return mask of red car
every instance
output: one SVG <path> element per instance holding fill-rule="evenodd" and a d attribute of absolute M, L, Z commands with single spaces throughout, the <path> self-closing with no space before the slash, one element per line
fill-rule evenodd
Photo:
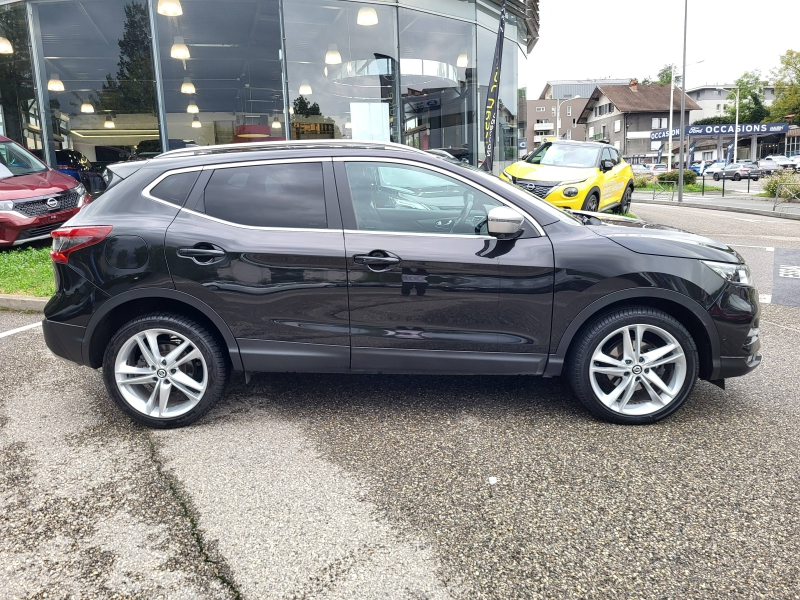
<path fill-rule="evenodd" d="M 50 237 L 50 232 L 59 227 L 92 200 L 84 187 L 71 177 L 49 167 L 18 144 L 0 135 L 0 248 L 7 247 Z"/>

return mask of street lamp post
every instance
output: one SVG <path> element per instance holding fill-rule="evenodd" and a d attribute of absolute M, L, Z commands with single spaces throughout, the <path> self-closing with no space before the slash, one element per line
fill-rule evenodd
<path fill-rule="evenodd" d="M 579 94 L 571 98 L 566 98 L 559 101 L 557 99 L 556 123 L 556 128 L 555 135 L 556 141 L 559 137 L 560 123 L 560 106 L 565 102 L 571 100 L 580 98 Z"/>

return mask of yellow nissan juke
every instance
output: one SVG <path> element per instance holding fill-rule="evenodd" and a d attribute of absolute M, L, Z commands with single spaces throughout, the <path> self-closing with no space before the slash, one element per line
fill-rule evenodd
<path fill-rule="evenodd" d="M 617 149 L 605 143 L 559 140 L 545 143 L 523 160 L 513 164 L 502 172 L 500 177 L 531 192 L 558 207 L 595 212 L 611 210 L 623 214 L 629 211 L 633 189 L 633 174 L 631 166 L 622 159 Z"/>

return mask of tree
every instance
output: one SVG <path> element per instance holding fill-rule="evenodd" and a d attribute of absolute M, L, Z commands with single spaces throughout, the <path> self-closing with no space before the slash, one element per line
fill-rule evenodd
<path fill-rule="evenodd" d="M 739 89 L 739 123 L 759 123 L 769 117 L 769 110 L 764 107 L 764 87 L 767 83 L 762 80 L 760 70 L 746 72 L 734 82 Z M 736 93 L 732 90 L 726 98 L 732 102 L 725 107 L 727 122 L 734 122 L 736 114 Z"/>
<path fill-rule="evenodd" d="M 786 116 L 791 114 L 795 116 L 788 119 L 792 124 L 800 125 L 800 52 L 789 50 L 780 57 L 780 66 L 772 71 L 775 88 L 775 99 L 771 107 L 770 119 L 774 121 L 787 121 Z"/>
<path fill-rule="evenodd" d="M 293 101 L 294 114 L 306 117 L 314 115 L 321 115 L 321 111 L 318 103 L 309 104 L 309 102 L 302 96 L 300 96 Z"/>
<path fill-rule="evenodd" d="M 671 83 L 672 70 L 675 65 L 671 63 L 663 66 L 658 72 L 655 80 L 648 77 L 646 77 L 642 80 L 642 84 L 648 85 L 653 84 L 667 85 Z M 679 86 L 681 82 L 681 76 L 676 73 L 674 81 L 675 85 Z"/>
<path fill-rule="evenodd" d="M 715 116 L 713 117 L 709 117 L 695 121 L 692 125 L 705 125 L 728 124 L 729 122 L 729 118 L 722 116 Z"/>

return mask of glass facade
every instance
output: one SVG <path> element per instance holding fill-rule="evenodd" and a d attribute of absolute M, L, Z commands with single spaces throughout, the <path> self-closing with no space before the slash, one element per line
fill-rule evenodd
<path fill-rule="evenodd" d="M 482 111 L 487 94 L 500 8 L 491 0 L 168 0 L 23 0 L 0 5 L 0 39 L 0 72 L 0 133 L 34 151 L 52 165 L 82 155 L 95 171 L 112 162 L 147 158 L 165 150 L 189 146 L 290 139 L 355 139 L 397 142 L 425 149 L 443 148 L 474 165 L 483 160 Z M 506 26 L 498 124 L 498 171 L 517 158 L 518 61 L 524 59 L 528 33 L 523 20 L 510 12 Z"/>

